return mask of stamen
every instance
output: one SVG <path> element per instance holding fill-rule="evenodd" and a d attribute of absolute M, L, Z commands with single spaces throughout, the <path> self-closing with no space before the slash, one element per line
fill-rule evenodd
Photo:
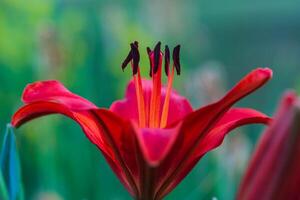
<path fill-rule="evenodd" d="M 162 67 L 160 66 L 157 72 L 154 76 L 154 86 L 155 94 L 154 98 L 155 102 L 154 111 L 154 127 L 159 127 L 160 117 L 160 113 L 161 95 L 161 79 Z M 161 63 L 159 64 L 161 65 Z"/>
<path fill-rule="evenodd" d="M 181 70 L 180 67 L 180 60 L 179 56 L 180 52 L 180 45 L 177 45 L 173 50 L 173 62 L 176 69 L 177 75 L 180 75 Z"/>
<path fill-rule="evenodd" d="M 138 69 L 137 75 L 134 75 L 134 82 L 136 91 L 138 107 L 139 121 L 139 126 L 142 127 L 146 127 L 146 113 L 144 97 L 143 91 L 141 78 L 140 74 L 140 70 Z"/>
<path fill-rule="evenodd" d="M 149 123 L 150 127 L 159 127 L 160 115 L 159 117 L 160 111 L 161 91 L 161 71 L 162 55 L 160 49 L 161 42 L 158 42 L 154 49 L 154 51 L 151 55 L 152 62 L 153 64 L 152 68 L 153 82 L 153 88 L 151 96 L 150 110 L 150 114 Z"/>
<path fill-rule="evenodd" d="M 130 44 L 131 48 L 131 49 L 128 55 L 122 64 L 122 69 L 124 70 L 130 61 L 133 73 L 133 77 L 135 86 L 137 101 L 138 106 L 139 124 L 140 127 L 145 127 L 146 125 L 146 121 L 145 104 L 143 91 L 142 84 L 139 67 L 140 55 L 138 49 L 138 43 L 136 40 L 135 42 Z"/>
<path fill-rule="evenodd" d="M 169 107 L 170 97 L 171 93 L 173 80 L 174 74 L 174 67 L 172 67 L 172 71 L 170 75 L 168 76 L 168 80 L 167 89 L 164 102 L 162 113 L 161 119 L 160 128 L 165 128 L 167 124 L 167 122 Z"/>
<path fill-rule="evenodd" d="M 175 68 L 178 76 L 180 73 L 180 61 L 179 57 L 180 49 L 180 45 L 177 45 L 173 50 L 173 65 L 171 74 L 167 74 L 168 76 L 168 80 L 167 89 L 163 106 L 162 114 L 161 119 L 160 128 L 165 128 L 167 124 L 167 123 L 169 108 L 170 99 L 174 75 Z M 168 50 L 166 47 L 165 56 L 165 62 L 167 62 L 167 57 L 169 56 L 166 56 Z M 165 65 L 165 68 L 169 69 L 168 65 L 167 68 Z"/>

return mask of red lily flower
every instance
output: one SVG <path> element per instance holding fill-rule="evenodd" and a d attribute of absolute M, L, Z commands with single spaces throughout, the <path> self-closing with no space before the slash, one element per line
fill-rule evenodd
<path fill-rule="evenodd" d="M 267 123 L 271 120 L 260 112 L 247 108 L 231 108 L 237 101 L 260 87 L 272 77 L 272 70 L 259 68 L 249 73 L 220 100 L 199 109 L 193 110 L 187 99 L 171 89 L 175 72 L 180 75 L 180 66 L 179 57 L 180 45 L 176 46 L 173 51 L 173 66 L 169 71 L 170 59 L 170 53 L 167 45 L 164 54 L 160 50 L 160 41 L 153 50 L 147 48 L 150 61 L 152 81 L 141 79 L 139 64 L 140 59 L 137 42 L 133 42 L 128 55 L 122 65 L 123 70 L 130 62 L 133 73 L 133 80 L 128 83 L 125 99 L 114 102 L 109 109 L 99 108 L 90 102 L 70 92 L 59 81 L 45 81 L 29 84 L 25 89 L 23 95 L 24 106 L 15 113 L 12 119 L 12 124 L 17 127 L 32 119 L 49 114 L 58 113 L 65 115 L 78 123 L 90 141 L 98 147 L 117 176 L 132 196 L 138 199 L 161 199 L 171 191 L 184 178 L 200 159 L 204 155 L 221 144 L 226 134 L 233 129 L 242 125 L 253 123 Z M 167 86 L 162 86 L 161 80 L 163 55 L 165 59 L 165 71 L 168 78 Z"/>
<path fill-rule="evenodd" d="M 300 199 L 299 184 L 300 186 L 300 105 L 300 100 L 294 93 L 290 92 L 285 95 L 275 116 L 274 120 L 266 131 L 262 136 L 253 155 L 240 187 L 237 197 L 240 200 L 265 200 L 296 199 Z"/>

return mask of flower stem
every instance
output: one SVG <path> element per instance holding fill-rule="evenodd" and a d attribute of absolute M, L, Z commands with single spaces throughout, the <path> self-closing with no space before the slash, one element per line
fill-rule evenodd
<path fill-rule="evenodd" d="M 155 200 L 155 195 L 153 179 L 154 175 L 154 171 L 152 167 L 145 165 L 143 176 L 142 188 L 141 197 L 139 200 Z"/>

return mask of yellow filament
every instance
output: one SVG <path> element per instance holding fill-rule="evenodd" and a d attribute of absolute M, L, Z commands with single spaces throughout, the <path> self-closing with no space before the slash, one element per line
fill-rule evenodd
<path fill-rule="evenodd" d="M 142 83 L 140 74 L 140 70 L 138 68 L 138 75 L 134 75 L 134 81 L 136 92 L 138 108 L 139 122 L 139 126 L 142 127 L 146 127 L 146 121 L 145 104 L 143 92 Z"/>
<path fill-rule="evenodd" d="M 161 66 L 156 73 L 153 73 L 153 88 L 151 96 L 150 111 L 149 126 L 153 128 L 155 128 L 159 127 L 160 117 L 160 109 L 161 87 Z"/>
<path fill-rule="evenodd" d="M 172 67 L 172 71 L 170 75 L 169 73 L 168 80 L 168 82 L 166 94 L 163 107 L 161 119 L 160 126 L 160 128 L 165 128 L 167 124 L 167 122 L 169 107 L 170 97 L 171 93 L 173 80 L 174 74 L 174 67 Z"/>
<path fill-rule="evenodd" d="M 154 76 L 155 76 L 157 75 L 153 74 L 153 88 L 152 90 L 150 104 L 150 112 L 149 123 L 149 127 L 152 127 L 150 128 L 154 127 L 154 122 L 155 124 L 154 120 L 155 112 L 154 113 L 155 103 L 155 98 L 157 91 L 156 93 L 155 80 Z"/>

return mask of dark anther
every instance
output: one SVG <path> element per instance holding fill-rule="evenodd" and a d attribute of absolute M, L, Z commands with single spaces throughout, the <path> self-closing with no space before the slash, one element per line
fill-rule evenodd
<path fill-rule="evenodd" d="M 134 42 L 130 44 L 131 48 L 131 49 L 127 56 L 123 62 L 121 66 L 123 71 L 124 71 L 124 70 L 132 59 L 133 63 L 133 75 L 137 73 L 138 69 L 138 65 L 139 63 L 140 57 L 138 49 L 138 43 L 139 42 L 135 41 Z"/>
<path fill-rule="evenodd" d="M 153 51 L 148 47 L 146 48 L 148 56 L 150 56 L 150 53 Z"/>
<path fill-rule="evenodd" d="M 152 77 L 152 63 L 150 55 L 152 51 L 148 46 L 147 49 L 146 47 L 147 53 L 149 58 L 150 66 L 149 76 Z"/>
<path fill-rule="evenodd" d="M 170 53 L 168 45 L 166 45 L 165 48 L 165 55 L 164 53 L 165 61 L 165 72 L 168 77 L 169 74 L 169 69 L 170 57 Z"/>
<path fill-rule="evenodd" d="M 121 66 L 123 71 L 124 71 L 124 70 L 127 66 L 129 62 L 130 62 L 132 58 L 132 54 L 131 49 L 127 56 L 123 62 Z"/>
<path fill-rule="evenodd" d="M 139 63 L 140 59 L 139 50 L 138 52 L 137 42 L 132 43 L 130 44 L 131 48 L 131 52 L 133 64 L 133 75 L 135 75 L 138 71 Z"/>
<path fill-rule="evenodd" d="M 180 45 L 177 45 L 173 50 L 173 62 L 178 76 L 179 74 L 180 76 L 180 60 L 179 56 L 180 52 Z"/>
<path fill-rule="evenodd" d="M 160 56 L 161 42 L 158 42 L 154 49 L 154 63 L 153 70 L 154 74 L 158 71 Z"/>

